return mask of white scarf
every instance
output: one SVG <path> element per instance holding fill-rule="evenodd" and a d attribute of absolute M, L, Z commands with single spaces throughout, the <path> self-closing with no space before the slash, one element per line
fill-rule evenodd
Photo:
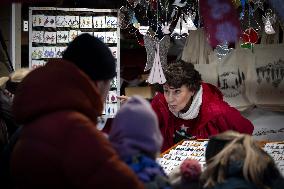
<path fill-rule="evenodd" d="M 177 112 L 179 113 L 172 112 L 170 108 L 170 110 L 175 116 L 182 119 L 187 120 L 193 119 L 197 117 L 199 113 L 200 107 L 202 103 L 202 99 L 203 89 L 201 85 L 200 88 L 196 94 L 194 96 L 191 104 L 190 107 L 187 112 L 183 113 Z"/>

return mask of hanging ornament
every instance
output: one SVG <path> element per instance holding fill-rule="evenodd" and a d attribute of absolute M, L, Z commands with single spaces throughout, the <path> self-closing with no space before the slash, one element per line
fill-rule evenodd
<path fill-rule="evenodd" d="M 268 34 L 274 34 L 276 33 L 272 25 L 273 24 L 276 22 L 276 15 L 272 13 L 272 11 L 273 10 L 269 9 L 264 13 L 266 14 L 262 16 L 262 18 L 264 25 L 265 32 Z"/>
<path fill-rule="evenodd" d="M 147 80 L 148 83 L 153 84 L 157 83 L 162 84 L 164 84 L 166 81 L 163 71 L 162 64 L 161 66 L 160 53 L 160 47 L 159 43 L 156 43 L 155 46 L 155 52 L 153 65 L 150 72 L 149 76 Z"/>
<path fill-rule="evenodd" d="M 188 22 L 187 24 L 186 20 L 184 20 L 184 14 L 181 14 L 181 16 L 179 18 L 175 28 L 173 32 L 172 31 L 172 35 L 176 35 L 174 34 L 181 35 L 185 35 L 187 36 L 189 32 Z"/>
<path fill-rule="evenodd" d="M 144 38 L 145 46 L 147 54 L 147 61 L 144 71 L 148 71 L 149 70 L 153 67 L 153 63 L 155 58 L 156 46 L 157 42 L 159 45 L 159 58 L 162 66 L 165 66 L 167 63 L 167 53 L 170 46 L 170 36 L 168 35 L 166 35 L 160 40 L 156 38 L 149 35 L 145 35 Z"/>
<path fill-rule="evenodd" d="M 242 10 L 240 14 L 240 18 L 238 19 L 243 20 L 244 18 L 245 12 L 245 8 L 246 0 L 240 0 L 241 6 L 242 6 Z"/>
<path fill-rule="evenodd" d="M 215 49 L 216 54 L 219 59 L 222 59 L 223 58 L 233 50 L 233 48 L 229 48 L 228 45 L 228 43 L 226 42 L 223 44 L 217 45 Z"/>
<path fill-rule="evenodd" d="M 263 12 L 264 10 L 264 4 L 263 6 L 264 2 L 261 0 L 250 0 L 253 2 L 254 6 L 254 10 L 255 12 L 258 8 L 262 10 Z"/>
<path fill-rule="evenodd" d="M 141 33 L 142 35 L 146 35 L 147 34 L 150 27 L 148 26 L 140 26 L 138 29 L 140 34 Z"/>
<path fill-rule="evenodd" d="M 166 35 L 172 33 L 170 32 L 170 28 L 171 22 L 169 25 L 167 22 L 164 24 L 162 24 L 162 33 Z"/>
<path fill-rule="evenodd" d="M 197 30 L 196 26 L 194 25 L 193 20 L 194 20 L 196 15 L 194 14 L 196 13 L 188 13 L 190 14 L 185 14 L 185 20 L 187 21 L 185 21 L 188 28 L 188 30 Z"/>
<path fill-rule="evenodd" d="M 134 12 L 131 12 L 130 18 L 130 22 L 134 27 L 138 29 L 140 26 L 140 24 L 137 19 Z"/>
<path fill-rule="evenodd" d="M 176 0 L 171 4 L 178 7 L 185 7 L 185 6 L 187 3 L 187 1 L 185 0 Z"/>
<path fill-rule="evenodd" d="M 134 9 L 140 2 L 140 0 L 127 0 L 127 1 L 131 7 L 132 6 Z"/>
<path fill-rule="evenodd" d="M 239 40 L 240 34 L 241 36 L 240 23 L 236 11 L 231 1 L 227 0 L 203 0 L 199 2 L 200 6 L 200 13 L 203 17 L 204 27 L 210 44 L 214 49 L 218 45 L 226 42 L 231 43 L 235 43 Z"/>
<path fill-rule="evenodd" d="M 257 42 L 259 38 L 258 34 L 255 30 L 254 28 L 249 28 L 245 30 L 242 35 L 242 39 L 244 43 L 255 43 L 253 44 L 257 43 Z"/>
<path fill-rule="evenodd" d="M 157 10 L 157 1 L 159 0 L 150 0 L 150 6 L 152 10 Z"/>

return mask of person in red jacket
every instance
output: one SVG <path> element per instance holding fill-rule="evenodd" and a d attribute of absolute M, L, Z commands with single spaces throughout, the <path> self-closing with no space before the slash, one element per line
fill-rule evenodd
<path fill-rule="evenodd" d="M 234 130 L 243 133 L 252 134 L 254 128 L 251 122 L 242 116 L 239 111 L 234 108 L 229 106 L 223 99 L 222 93 L 214 86 L 210 84 L 202 82 L 201 76 L 198 71 L 195 70 L 193 64 L 180 61 L 171 64 L 170 63 L 164 71 L 165 77 L 167 81 L 163 85 L 163 93 L 157 93 L 154 97 L 151 103 L 154 110 L 158 116 L 160 129 L 164 139 L 162 151 L 166 150 L 181 140 L 194 138 L 201 139 L 206 139 L 210 136 L 229 130 Z"/>
<path fill-rule="evenodd" d="M 97 120 L 98 116 L 102 114 L 103 106 L 103 102 L 106 98 L 110 85 L 111 80 L 116 74 L 115 60 L 109 48 L 102 42 L 98 39 L 88 34 L 81 34 L 70 43 L 63 55 L 63 59 L 49 61 L 45 66 L 33 70 L 22 82 L 18 88 L 14 98 L 13 111 L 16 121 L 23 126 L 19 137 L 12 151 L 10 162 L 10 170 L 15 188 L 39 188 L 43 189 L 48 188 L 58 189 L 69 188 L 75 189 L 78 188 L 83 189 L 106 188 L 143 189 L 143 185 L 134 173 L 120 158 L 111 144 L 101 131 L 96 128 Z"/>

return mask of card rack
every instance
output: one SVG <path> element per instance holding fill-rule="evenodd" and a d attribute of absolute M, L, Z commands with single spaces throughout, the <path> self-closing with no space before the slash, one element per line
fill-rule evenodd
<path fill-rule="evenodd" d="M 102 119 L 113 117 L 119 108 L 119 104 L 117 101 L 117 97 L 120 93 L 120 30 L 117 23 L 117 10 L 111 9 L 99 9 L 77 8 L 38 7 L 29 7 L 29 68 L 35 68 L 39 66 L 43 66 L 48 60 L 55 58 L 61 58 L 63 52 L 67 47 L 67 46 L 74 38 L 82 33 L 88 33 L 98 38 L 106 44 L 107 44 L 116 59 L 117 75 L 112 81 L 110 90 L 105 103 Z"/>

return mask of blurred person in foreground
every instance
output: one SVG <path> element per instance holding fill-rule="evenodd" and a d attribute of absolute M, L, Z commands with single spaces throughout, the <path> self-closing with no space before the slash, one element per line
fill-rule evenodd
<path fill-rule="evenodd" d="M 210 138 L 205 154 L 206 164 L 206 168 L 201 176 L 201 181 L 203 188 L 210 189 L 270 189 L 283 188 L 284 184 L 281 174 L 276 166 L 274 161 L 253 139 L 250 135 L 240 133 L 233 131 L 227 131 Z"/>
<path fill-rule="evenodd" d="M 10 167 L 12 178 L 16 188 L 92 188 L 143 188 L 143 184 L 138 179 L 131 169 L 130 170 L 126 164 L 122 162 L 110 143 L 101 132 L 97 130 L 96 125 L 98 116 L 102 113 L 103 105 L 109 89 L 111 81 L 116 74 L 115 60 L 107 46 L 98 39 L 88 34 L 81 34 L 71 42 L 65 51 L 62 59 L 54 60 L 49 61 L 45 66 L 36 69 L 29 74 L 23 81 L 19 87 L 14 99 L 13 110 L 14 116 L 18 123 L 23 125 L 23 129 L 13 150 L 10 162 Z"/>
<path fill-rule="evenodd" d="M 120 156 L 121 159 L 126 162 L 144 184 L 145 188 L 150 189 L 171 189 L 171 187 L 167 177 L 162 168 L 156 161 L 157 156 L 160 154 L 161 147 L 163 140 L 158 125 L 158 121 L 154 111 L 153 111 L 149 102 L 139 96 L 133 96 L 121 107 L 113 121 L 113 124 L 109 133 L 109 139 Z"/>
<path fill-rule="evenodd" d="M 19 127 L 19 125 L 15 123 L 15 121 L 11 111 L 14 95 L 18 86 L 23 79 L 31 70 L 28 68 L 20 68 L 11 73 L 8 77 L 1 77 L 0 80 L 0 153 L 6 144 L 7 145 L 11 137 Z"/>

